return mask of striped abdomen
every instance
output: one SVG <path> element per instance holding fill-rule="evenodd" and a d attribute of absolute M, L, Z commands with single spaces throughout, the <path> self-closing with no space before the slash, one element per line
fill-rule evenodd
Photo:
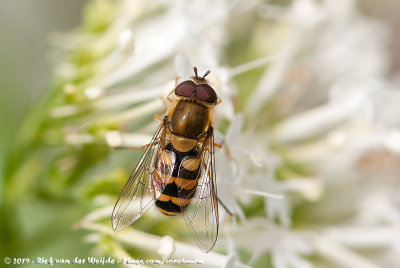
<path fill-rule="evenodd" d="M 172 151 L 175 155 L 176 159 L 171 178 L 161 194 L 156 201 L 157 208 L 165 215 L 173 216 L 181 213 L 185 210 L 192 200 L 195 193 L 199 178 L 199 168 L 200 160 L 197 156 L 195 149 L 193 149 L 187 152 L 180 152 L 174 149 L 171 144 L 167 144 L 166 149 Z"/>

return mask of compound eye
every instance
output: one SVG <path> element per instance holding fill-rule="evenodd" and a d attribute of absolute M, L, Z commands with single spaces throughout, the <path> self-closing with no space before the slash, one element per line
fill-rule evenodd
<path fill-rule="evenodd" d="M 204 101 L 208 103 L 216 103 L 217 101 L 217 96 L 213 88 L 206 84 L 201 84 L 196 87 L 196 98 L 199 100 Z"/>
<path fill-rule="evenodd" d="M 175 93 L 177 96 L 190 97 L 192 96 L 194 91 L 196 87 L 196 84 L 192 81 L 188 80 L 181 83 L 176 87 L 175 92 Z"/>

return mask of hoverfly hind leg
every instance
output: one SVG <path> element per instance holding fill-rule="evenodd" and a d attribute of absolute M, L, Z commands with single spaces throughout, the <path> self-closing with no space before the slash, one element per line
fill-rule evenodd
<path fill-rule="evenodd" d="M 235 214 L 231 212 L 228 208 L 221 200 L 217 195 L 217 199 L 219 203 L 224 209 L 230 217 L 233 217 L 234 215 Z"/>

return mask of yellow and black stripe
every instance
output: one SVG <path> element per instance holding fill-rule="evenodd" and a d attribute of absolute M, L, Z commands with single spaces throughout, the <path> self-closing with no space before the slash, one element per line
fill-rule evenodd
<path fill-rule="evenodd" d="M 166 149 L 172 151 L 175 155 L 175 159 L 176 159 L 172 175 L 168 183 L 165 187 L 160 197 L 156 201 L 156 205 L 160 212 L 166 215 L 172 216 L 180 214 L 185 210 L 192 200 L 195 194 L 197 185 L 198 184 L 200 168 L 199 167 L 200 159 L 196 158 L 198 154 L 196 149 L 193 149 L 187 152 L 181 152 L 174 149 L 171 144 L 167 144 Z M 191 157 L 182 161 L 185 156 Z"/>

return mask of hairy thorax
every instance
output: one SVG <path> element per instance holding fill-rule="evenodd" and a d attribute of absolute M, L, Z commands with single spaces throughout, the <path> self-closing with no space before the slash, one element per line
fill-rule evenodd
<path fill-rule="evenodd" d="M 190 139 L 196 139 L 200 137 L 205 131 L 207 127 L 209 120 L 209 112 L 208 108 L 194 102 L 188 101 L 180 101 L 176 106 L 171 116 L 170 122 L 172 133 Z"/>

